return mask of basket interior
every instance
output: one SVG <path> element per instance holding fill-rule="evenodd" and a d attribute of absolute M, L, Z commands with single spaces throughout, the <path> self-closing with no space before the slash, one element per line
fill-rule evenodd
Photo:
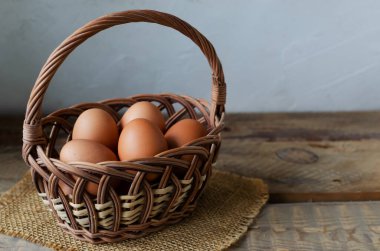
<path fill-rule="evenodd" d="M 208 102 L 204 100 L 199 100 L 189 97 L 170 94 L 164 95 L 142 95 L 134 96 L 130 98 L 114 99 L 105 100 L 100 102 L 92 103 L 83 103 L 56 111 L 42 119 L 42 124 L 45 136 L 49 143 L 46 154 L 50 157 L 56 157 L 64 143 L 71 140 L 71 134 L 75 121 L 82 112 L 88 109 L 97 108 L 103 109 L 110 113 L 117 122 L 118 122 L 127 109 L 135 103 L 141 101 L 148 101 L 154 104 L 160 109 L 166 120 L 166 129 L 170 128 L 175 123 L 182 119 L 188 118 L 197 119 L 206 129 L 209 134 L 215 127 L 211 126 L 209 106 Z"/>

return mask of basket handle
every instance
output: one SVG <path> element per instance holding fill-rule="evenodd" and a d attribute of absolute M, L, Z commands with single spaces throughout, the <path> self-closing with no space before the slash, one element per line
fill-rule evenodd
<path fill-rule="evenodd" d="M 92 36 L 101 31 L 116 25 L 134 22 L 144 22 L 155 23 L 172 28 L 180 32 L 192 40 L 201 50 L 207 59 L 212 70 L 212 87 L 211 120 L 214 124 L 217 115 L 220 118 L 223 112 L 226 99 L 226 86 L 222 66 L 213 46 L 202 34 L 189 24 L 182 20 L 174 16 L 169 14 L 151 10 L 132 10 L 120 12 L 112 13 L 94 20 L 88 23 L 76 31 L 62 42 L 51 54 L 42 68 L 31 92 L 27 106 L 24 124 L 23 136 L 24 148 L 26 144 L 30 146 L 43 143 L 45 140 L 42 133 L 42 128 L 40 124 L 43 98 L 51 80 L 59 67 L 70 53 L 78 46 Z"/>

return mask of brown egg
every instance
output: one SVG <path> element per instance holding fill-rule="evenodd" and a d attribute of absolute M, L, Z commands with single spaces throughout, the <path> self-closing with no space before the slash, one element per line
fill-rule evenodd
<path fill-rule="evenodd" d="M 154 124 L 159 127 L 161 131 L 165 131 L 165 120 L 163 115 L 157 107 L 151 103 L 146 101 L 141 101 L 143 102 L 138 102 L 133 105 L 126 111 L 121 120 L 121 124 L 123 128 L 127 125 L 126 124 L 135 119 L 140 118 L 146 119 L 150 121 Z"/>
<path fill-rule="evenodd" d="M 100 143 L 88 140 L 76 139 L 69 142 L 65 144 L 61 150 L 60 155 L 60 160 L 66 163 L 75 162 L 86 162 L 95 163 L 107 161 L 116 161 L 117 159 L 116 155 L 108 148 Z M 98 184 L 91 182 L 86 183 L 86 190 L 89 194 L 97 196 Z M 79 177 L 73 176 L 76 181 Z"/>
<path fill-rule="evenodd" d="M 108 147 L 113 150 L 115 150 L 117 145 L 118 139 L 118 128 L 116 122 L 111 115 L 107 112 L 101 109 L 93 108 L 94 109 L 89 109 L 80 114 L 80 115 L 75 123 L 73 130 L 72 139 L 84 139 L 94 141 L 102 144 Z"/>
<path fill-rule="evenodd" d="M 167 142 L 170 149 L 182 146 L 194 140 L 207 135 L 207 132 L 203 125 L 196 120 L 192 119 L 183 119 L 178 122 L 169 128 L 165 135 L 165 138 Z"/>
<path fill-rule="evenodd" d="M 203 125 L 196 120 L 192 119 L 183 119 L 178 122 L 169 128 L 165 135 L 165 139 L 167 140 L 168 145 L 170 149 L 180 147 L 194 140 L 207 135 L 207 132 Z M 185 177 L 186 172 L 185 170 L 175 169 L 174 173 L 181 178 Z M 195 155 L 184 155 L 181 159 L 186 161 L 191 162 L 194 156 Z M 200 167 L 202 163 L 198 161 L 197 168 L 201 168 Z"/>
<path fill-rule="evenodd" d="M 157 154 L 167 150 L 167 144 L 165 140 L 164 136 L 159 128 L 149 121 L 145 119 L 136 119 L 126 124 L 121 133 L 119 139 L 118 148 L 118 152 L 120 160 L 129 161 L 140 158 L 154 157 Z M 151 173 L 146 176 L 147 180 L 152 181 L 158 177 L 158 174 Z M 130 171 L 131 174 L 136 172 Z"/>

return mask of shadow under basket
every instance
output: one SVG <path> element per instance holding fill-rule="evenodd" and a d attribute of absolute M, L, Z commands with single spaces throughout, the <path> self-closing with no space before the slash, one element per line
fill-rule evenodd
<path fill-rule="evenodd" d="M 215 162 L 221 143 L 221 133 L 223 126 L 226 89 L 222 67 L 213 47 L 209 41 L 193 27 L 175 16 L 160 12 L 148 10 L 135 10 L 115 13 L 95 19 L 76 31 L 59 45 L 48 58 L 37 79 L 28 101 L 23 134 L 23 158 L 31 169 L 32 177 L 39 195 L 55 216 L 60 226 L 65 230 L 77 238 L 94 243 L 116 242 L 127 239 L 138 238 L 181 220 L 191 214 L 212 173 L 212 167 Z M 100 31 L 118 25 L 130 22 L 146 22 L 155 23 L 170 27 L 180 32 L 197 44 L 207 59 L 212 70 L 212 100 L 210 105 L 206 100 L 172 94 L 150 94 L 138 95 L 126 98 L 110 99 L 95 103 L 83 103 L 56 111 L 44 117 L 41 116 L 43 98 L 50 82 L 58 68 L 69 54 L 80 44 Z M 190 118 L 198 120 L 207 130 L 208 134 L 181 147 L 165 151 L 151 158 L 140 159 L 133 161 L 111 161 L 94 164 L 83 162 L 78 162 L 67 164 L 60 161 L 58 153 L 64 144 L 71 139 L 72 128 L 79 115 L 87 109 L 98 108 L 108 111 L 118 123 L 127 108 L 140 101 L 149 101 L 158 107 L 166 118 L 166 130 L 181 119 Z M 85 186 L 90 182 L 97 184 L 97 195 L 93 196 L 86 192 Z M 152 173 L 159 178 L 150 182 L 144 177 Z M 70 193 L 64 192 L 63 185 L 70 189 Z M 74 181 L 73 176 L 78 177 Z"/>

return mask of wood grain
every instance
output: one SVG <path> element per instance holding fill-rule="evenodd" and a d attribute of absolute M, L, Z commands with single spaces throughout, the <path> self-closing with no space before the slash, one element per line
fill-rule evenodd
<path fill-rule="evenodd" d="M 380 200 L 380 194 L 380 167 L 380 159 L 378 155 L 380 148 L 380 112 L 341 112 L 339 113 L 315 113 L 229 114 L 226 121 L 226 128 L 223 134 L 223 142 L 217 167 L 223 170 L 236 172 L 242 175 L 263 178 L 269 185 L 272 202 L 332 201 L 361 200 Z M 23 162 L 11 162 L 16 159 L 21 160 L 19 149 L 21 143 L 22 117 L 1 117 L 0 122 L 1 127 L 0 136 L 0 146 L 3 150 L 2 161 L 8 166 L 23 165 Z M 1 177 L 1 186 L 9 187 L 15 180 L 10 175 L 6 174 Z"/>
<path fill-rule="evenodd" d="M 380 112 L 376 111 L 374 112 L 346 112 L 324 113 L 242 113 L 228 114 L 226 127 L 223 135 L 225 139 L 238 139 L 251 140 L 274 141 L 294 141 L 298 140 L 305 141 L 343 141 L 371 139 L 380 139 Z"/>
<path fill-rule="evenodd" d="M 238 251 L 249 250 L 303 250 L 307 251 L 312 250 L 332 250 L 336 251 L 363 250 L 380 250 L 380 241 L 379 237 L 380 231 L 380 202 L 355 202 L 335 203 L 331 202 L 329 203 L 271 204 L 266 207 L 256 221 L 250 228 L 245 237 L 233 246 L 230 250 Z"/>
<path fill-rule="evenodd" d="M 378 181 L 380 177 L 378 153 L 380 149 L 380 112 L 366 112 L 365 113 L 277 114 L 230 114 L 227 118 L 227 127 L 223 134 L 224 139 L 217 168 L 253 177 L 261 177 L 269 183 L 273 202 L 340 200 L 379 200 L 380 186 Z M 238 251 L 247 250 L 380 250 L 379 236 L 380 232 L 380 202 L 338 202 L 322 203 L 268 204 L 262 213 L 243 238 L 230 249 Z M 0 121 L 0 181 L 0 194 L 12 186 L 27 170 L 21 158 L 20 150 L 21 144 L 22 119 L 18 117 L 8 118 L 2 117 Z M 0 250 L 49 250 L 16 238 L 0 235 Z"/>
<path fill-rule="evenodd" d="M 5 235 L 0 234 L 0 250 L 13 251 L 46 251 L 51 250 L 51 249 L 43 247 L 40 246 L 29 242 L 25 240 L 7 236 Z"/>
<path fill-rule="evenodd" d="M 328 203 L 314 203 L 270 204 L 264 208 L 261 214 L 242 239 L 233 245 L 229 250 L 234 251 L 243 251 L 250 250 L 254 251 L 271 250 L 295 250 L 299 251 L 324 250 L 344 251 L 357 250 L 380 250 L 380 209 L 380 202 L 342 202 L 336 203 L 330 202 Z M 4 235 L 0 235 L 0 250 L 50 250 L 19 239 L 10 237 Z"/>
<path fill-rule="evenodd" d="M 316 144 L 305 141 L 294 141 L 272 142 L 233 139 L 224 141 L 217 167 L 224 170 L 231 170 L 245 176 L 258 177 L 263 178 L 269 185 L 270 192 L 274 196 L 270 198 L 278 202 L 325 200 L 342 200 L 331 194 L 340 193 L 346 200 L 369 199 L 379 199 L 380 185 L 378 181 L 380 177 L 380 158 L 378 154 L 380 150 L 380 141 L 369 140 L 365 141 L 346 141 L 328 142 Z M 287 150 L 287 160 L 283 155 L 281 159 L 278 154 Z M 354 194 L 361 194 L 361 197 Z"/>
<path fill-rule="evenodd" d="M 0 155 L 0 192 L 5 191 L 15 184 L 25 173 L 28 170 L 20 155 L 21 155 L 20 145 L 16 147 L 14 146 L 1 146 Z"/>
<path fill-rule="evenodd" d="M 352 112 L 348 113 L 315 113 L 275 114 L 230 114 L 227 118 L 226 130 L 223 134 L 223 143 L 217 168 L 233 171 L 245 176 L 260 177 L 268 183 L 271 195 L 271 202 L 333 201 L 362 200 L 380 200 L 380 154 L 380 112 Z"/>

